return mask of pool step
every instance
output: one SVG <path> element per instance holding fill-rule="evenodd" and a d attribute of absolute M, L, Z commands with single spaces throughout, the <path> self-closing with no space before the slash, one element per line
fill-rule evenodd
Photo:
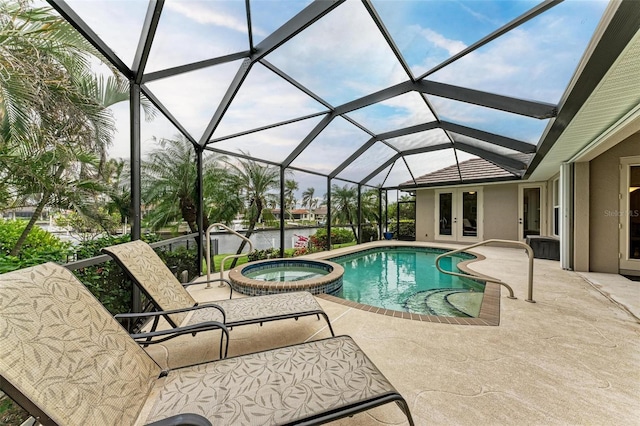
<path fill-rule="evenodd" d="M 450 295 L 461 293 L 469 293 L 468 290 L 450 288 L 446 289 L 437 289 L 424 291 L 415 293 L 408 298 L 405 303 L 405 307 L 411 312 L 429 315 L 444 316 L 469 317 L 471 316 L 459 310 L 447 300 Z"/>

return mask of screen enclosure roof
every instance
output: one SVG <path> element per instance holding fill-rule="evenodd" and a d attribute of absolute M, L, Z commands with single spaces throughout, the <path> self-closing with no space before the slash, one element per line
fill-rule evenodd
<path fill-rule="evenodd" d="M 456 182 L 466 182 L 458 164 L 480 158 L 498 167 L 514 179 L 525 178 L 534 157 L 551 131 L 581 64 L 590 53 L 588 48 L 608 5 L 607 1 L 512 1 L 366 0 L 328 1 L 243 1 L 49 0 L 50 5 L 90 40 L 121 73 L 128 77 L 186 139 L 199 149 L 259 160 L 266 163 L 351 183 L 385 188 L 420 187 L 421 177 L 442 169 L 457 170 Z"/>

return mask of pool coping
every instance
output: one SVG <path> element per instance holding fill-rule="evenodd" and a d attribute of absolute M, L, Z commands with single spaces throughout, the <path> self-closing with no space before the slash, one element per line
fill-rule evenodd
<path fill-rule="evenodd" d="M 317 259 L 298 257 L 296 258 L 274 258 L 257 261 L 244 264 L 229 271 L 228 276 L 233 290 L 249 296 L 254 296 L 281 293 L 291 291 L 308 291 L 317 296 L 328 290 L 335 291 L 342 286 L 342 277 L 344 273 L 344 268 L 340 265 L 334 262 L 324 259 Z M 315 266 L 321 266 L 329 272 L 325 275 L 309 279 L 294 281 L 285 281 L 277 282 L 256 280 L 243 275 L 243 271 L 247 269 L 260 268 L 261 265 L 268 265 L 274 262 L 304 264 L 312 264 Z"/>
<path fill-rule="evenodd" d="M 381 315 L 418 321 L 447 324 L 462 325 L 496 326 L 500 324 L 501 285 L 491 282 L 486 282 L 483 299 L 478 317 L 449 317 L 418 314 L 382 308 L 351 301 L 327 294 L 317 294 L 316 297 L 353 308 Z M 412 247 L 442 249 L 449 249 L 450 247 L 413 242 L 382 241 L 341 249 L 338 255 L 334 251 L 317 253 L 307 256 L 309 259 L 324 260 L 371 249 L 397 246 L 402 247 Z M 469 268 L 469 264 L 487 259 L 483 255 L 470 250 L 465 252 L 476 256 L 476 258 L 463 261 L 457 265 L 461 271 L 479 278 L 485 277 L 493 279 L 493 277 L 479 273 Z"/>

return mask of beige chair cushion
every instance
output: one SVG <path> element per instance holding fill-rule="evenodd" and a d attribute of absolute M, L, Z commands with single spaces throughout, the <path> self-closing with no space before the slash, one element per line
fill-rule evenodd
<path fill-rule="evenodd" d="M 289 315 L 306 312 L 321 311 L 322 309 L 314 296 L 308 292 L 293 292 L 287 293 L 222 300 L 213 302 L 221 307 L 225 310 L 227 324 L 241 323 L 245 321 L 254 321 L 257 319 L 271 317 L 275 315 Z"/>
<path fill-rule="evenodd" d="M 134 423 L 161 370 L 70 271 L 52 263 L 0 275 L 0 374 L 55 421 L 61 425 L 124 425 Z"/>
<path fill-rule="evenodd" d="M 355 404 L 366 399 L 396 393 L 395 389 L 349 336 L 332 338 L 203 364 L 170 371 L 168 376 L 159 380 L 153 392 L 154 400 L 145 411 L 149 412 L 146 422 L 156 421 L 179 413 L 187 412 L 199 414 L 220 425 L 274 425 L 293 422 L 313 414 L 321 413 Z"/>
<path fill-rule="evenodd" d="M 163 311 L 178 309 L 194 306 L 196 302 L 171 272 L 162 260 L 148 244 L 140 240 L 134 241 L 105 248 L 103 251 L 113 254 L 124 266 L 145 290 L 156 302 Z M 187 312 L 168 315 L 177 326 L 183 324 L 187 316 Z"/>

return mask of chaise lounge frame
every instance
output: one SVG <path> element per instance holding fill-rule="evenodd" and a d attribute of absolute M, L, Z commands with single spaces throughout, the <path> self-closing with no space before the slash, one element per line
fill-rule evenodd
<path fill-rule="evenodd" d="M 70 271 L 54 262 L 0 275 L 0 388 L 44 425 L 190 424 L 277 425 L 316 425 L 351 415 L 391 402 L 397 403 L 410 425 L 414 424 L 406 401 L 349 336 L 340 336 L 164 371 L 130 336 Z"/>
<path fill-rule="evenodd" d="M 288 319 L 313 315 L 324 318 L 332 336 L 335 336 L 330 320 L 313 295 L 305 291 L 275 294 L 232 299 L 232 289 L 229 299 L 213 301 L 199 304 L 186 289 L 187 285 L 204 284 L 200 282 L 181 284 L 150 245 L 139 240 L 104 248 L 102 252 L 112 257 L 128 276 L 141 290 L 158 311 L 165 312 L 163 316 L 172 327 L 191 325 L 201 321 L 218 321 L 223 323 L 230 329 L 239 326 Z M 127 314 L 117 316 L 120 318 L 142 316 L 146 315 Z M 155 317 L 152 330 L 156 329 L 158 317 Z M 179 313 L 165 313 L 177 310 L 185 310 Z M 223 279 L 215 279 L 214 281 L 229 282 Z"/>

